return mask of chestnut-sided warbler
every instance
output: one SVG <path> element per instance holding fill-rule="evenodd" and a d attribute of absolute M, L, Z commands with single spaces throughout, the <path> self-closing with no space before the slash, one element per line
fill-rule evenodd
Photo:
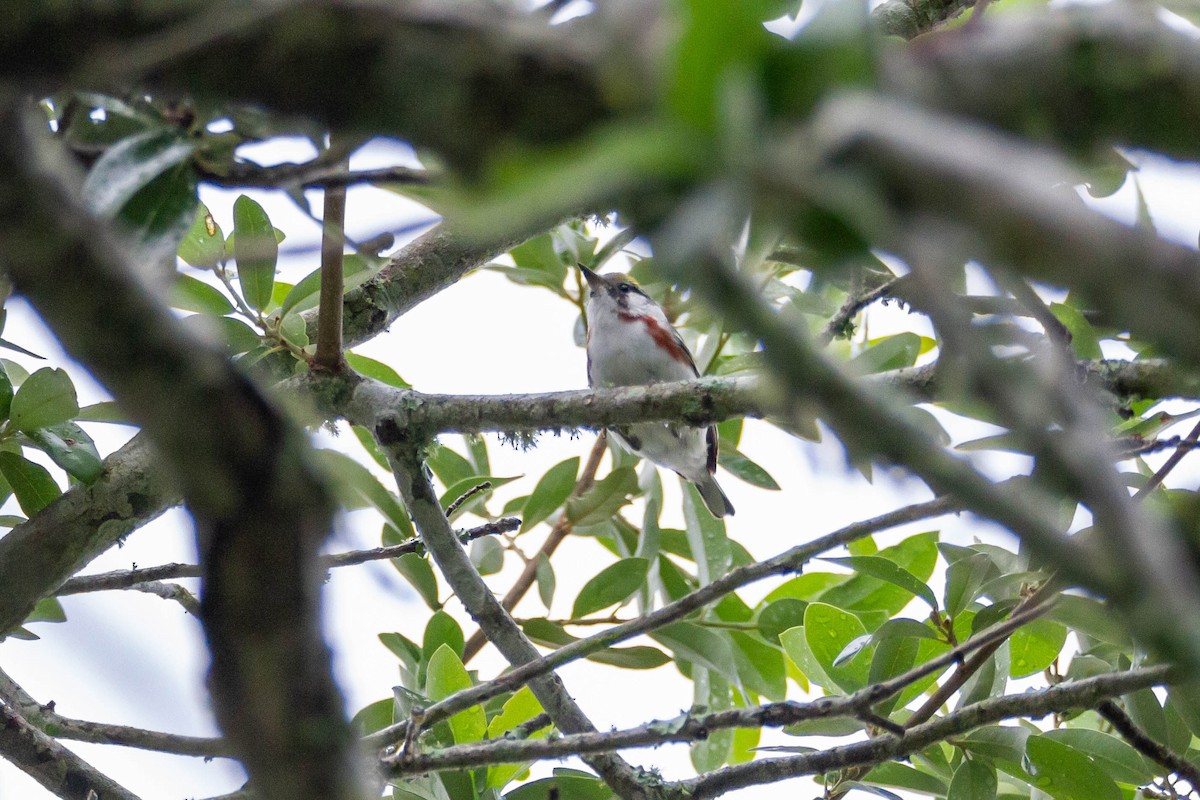
<path fill-rule="evenodd" d="M 693 357 L 661 307 L 643 292 L 629 276 L 618 273 L 600 275 L 579 264 L 590 288 L 587 310 L 588 321 L 586 342 L 589 385 L 593 388 L 636 385 L 692 379 L 699 376 Z M 734 514 L 734 508 L 713 477 L 717 462 L 717 435 L 715 425 L 703 429 L 674 423 L 648 422 L 615 427 L 612 432 L 620 443 L 634 453 L 660 466 L 671 469 L 696 486 L 708 510 L 717 518 Z"/>

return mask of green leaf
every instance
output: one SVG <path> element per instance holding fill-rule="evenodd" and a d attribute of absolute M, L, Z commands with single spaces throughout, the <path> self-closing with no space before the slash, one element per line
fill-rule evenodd
<path fill-rule="evenodd" d="M 205 269 L 211 269 L 221 262 L 225 252 L 225 243 L 221 228 L 205 205 L 202 203 L 197 207 L 195 221 L 179 243 L 177 254 L 182 260 L 194 267 Z"/>
<path fill-rule="evenodd" d="M 1052 303 L 1049 308 L 1053 315 L 1065 326 L 1072 336 L 1071 347 L 1079 359 L 1101 359 L 1103 356 L 1097 332 L 1081 313 L 1075 307 L 1061 303 Z"/>
<path fill-rule="evenodd" d="M 12 488 L 21 509 L 28 517 L 32 517 L 60 495 L 62 491 L 45 468 L 24 458 L 21 454 L 0 450 L 0 473 Z"/>
<path fill-rule="evenodd" d="M 427 458 L 427 463 L 434 474 L 443 485 L 448 487 L 480 474 L 469 460 L 446 445 L 439 444 L 432 448 Z"/>
<path fill-rule="evenodd" d="M 435 702 L 471 687 L 472 681 L 457 653 L 444 643 L 431 656 L 427 670 L 426 693 L 430 699 Z M 487 724 L 484 710 L 481 706 L 475 705 L 450 717 L 449 723 L 456 744 L 465 744 L 482 740 L 486 734 Z"/>
<path fill-rule="evenodd" d="M 687 540 L 697 566 L 697 577 L 701 586 L 705 585 L 728 572 L 732 564 L 732 548 L 727 535 L 724 520 L 716 518 L 708 511 L 695 485 L 680 478 L 683 489 L 683 509 L 686 525 Z"/>
<path fill-rule="evenodd" d="M 235 311 L 232 302 L 216 287 L 187 275 L 178 274 L 172 288 L 169 302 L 173 307 L 193 312 L 221 316 Z"/>
<path fill-rule="evenodd" d="M 503 568 L 504 554 L 503 548 L 495 538 L 485 537 L 472 542 L 469 549 L 470 558 L 480 575 L 486 576 L 498 573 Z"/>
<path fill-rule="evenodd" d="M 867 634 L 861 621 L 854 614 L 824 603 L 810 603 L 805 613 L 805 639 L 814 657 L 826 675 L 845 691 L 855 691 L 864 687 L 868 677 L 872 653 L 866 647 L 846 663 L 834 664 L 838 657 L 852 641 Z"/>
<path fill-rule="evenodd" d="M 60 467 L 73 477 L 88 485 L 92 484 L 103 472 L 102 460 L 92 439 L 85 431 L 73 422 L 65 422 L 31 431 L 26 435 Z"/>
<path fill-rule="evenodd" d="M 770 641 L 778 641 L 784 630 L 804 625 L 804 614 L 808 605 L 807 601 L 794 598 L 782 598 L 769 603 L 762 608 L 758 615 L 757 621 L 760 633 Z"/>
<path fill-rule="evenodd" d="M 1158 768 L 1125 741 L 1115 736 L 1098 731 L 1080 728 L 1061 728 L 1045 732 L 1042 736 L 1070 747 L 1087 755 L 1116 782 L 1139 786 L 1148 783 L 1158 772 Z"/>
<path fill-rule="evenodd" d="M 820 594 L 821 601 L 849 611 L 883 611 L 890 617 L 900 612 L 911 600 L 911 593 L 891 584 L 869 575 L 857 574 Z M 937 532 L 927 532 L 912 536 L 895 545 L 879 550 L 877 557 L 886 559 L 911 573 L 922 581 L 927 581 L 932 574 L 937 558 Z"/>
<path fill-rule="evenodd" d="M 581 458 L 577 456 L 561 462 L 546 472 L 538 482 L 523 508 L 520 533 L 526 532 L 548 517 L 566 502 L 574 487 Z"/>
<path fill-rule="evenodd" d="M 997 573 L 994 563 L 984 554 L 978 553 L 952 562 L 947 569 L 944 596 L 947 614 L 953 619 L 975 599 L 984 583 Z"/>
<path fill-rule="evenodd" d="M 7 371 L 0 365 L 0 420 L 4 420 L 9 418 L 11 410 L 11 406 L 14 395 L 14 387 L 12 382 L 8 375 Z"/>
<path fill-rule="evenodd" d="M 727 762 L 733 750 L 733 730 L 727 729 L 710 731 L 708 736 L 692 743 L 690 750 L 691 762 L 697 773 L 701 774 L 713 771 Z M 693 665 L 693 706 L 706 708 L 715 712 L 727 710 L 733 707 L 729 683 L 722 675 L 713 674 L 699 665 Z"/>
<path fill-rule="evenodd" d="M 395 388 L 406 389 L 412 388 L 393 368 L 379 361 L 356 353 L 348 352 L 344 354 L 348 365 L 357 372 L 367 377 L 372 378 Z"/>
<path fill-rule="evenodd" d="M 869 669 L 868 684 L 874 684 L 882 682 L 902 674 L 914 667 L 921 641 L 913 637 L 893 636 L 877 642 Z M 876 705 L 876 713 L 889 714 L 898 703 L 900 694 L 898 693 Z"/>
<path fill-rule="evenodd" d="M 446 491 L 441 495 L 440 502 L 443 509 L 449 509 L 450 505 L 477 487 L 485 483 L 490 483 L 491 487 L 475 494 L 449 514 L 449 519 L 453 521 L 469 511 L 481 509 L 486 499 L 490 497 L 494 489 L 516 480 L 520 476 L 504 477 L 485 475 L 473 475 L 448 487 Z"/>
<path fill-rule="evenodd" d="M 612 800 L 615 796 L 605 783 L 599 778 L 574 770 L 560 768 L 555 770 L 554 777 L 537 780 L 523 785 L 506 794 L 503 800 Z"/>
<path fill-rule="evenodd" d="M 67 620 L 65 612 L 57 598 L 52 596 L 43 598 L 36 603 L 32 611 L 24 620 L 24 624 L 39 622 L 61 623 Z"/>
<path fill-rule="evenodd" d="M 609 648 L 590 655 L 588 659 L 595 662 L 624 669 L 643 670 L 656 668 L 672 661 L 670 657 L 661 651 L 653 647 L 639 645 L 619 648 Z"/>
<path fill-rule="evenodd" d="M 399 498 L 385 487 L 368 468 L 349 456 L 334 450 L 320 449 L 315 451 L 316 456 L 331 478 L 344 504 L 350 507 L 357 507 L 356 501 L 362 501 L 378 510 L 384 517 L 400 534 L 402 539 L 410 539 L 416 536 L 410 519 Z"/>
<path fill-rule="evenodd" d="M 294 312 L 298 313 L 317 307 L 319 300 L 320 276 L 321 272 L 319 267 L 307 275 L 294 285 L 286 289 L 282 297 L 278 299 L 281 315 L 286 316 Z M 359 257 L 354 254 L 347 254 L 343 260 L 343 287 L 346 292 L 358 287 L 372 277 L 377 270 L 373 259 Z"/>
<path fill-rule="evenodd" d="M 542 707 L 528 686 L 523 686 L 505 702 L 500 712 L 488 723 L 487 734 L 489 739 L 501 738 L 507 733 L 542 713 Z M 528 767 L 529 762 L 514 764 L 496 764 L 489 767 L 486 786 L 499 790 Z M 531 734 L 529 739 L 542 739 L 548 737 L 552 729 L 548 726 Z"/>
<path fill-rule="evenodd" d="M 968 758 L 963 761 L 956 770 L 950 784 L 946 800 L 992 800 L 996 797 L 998 783 L 995 768 L 977 760 Z"/>
<path fill-rule="evenodd" d="M 249 305 L 260 311 L 264 310 L 271 302 L 278 251 L 274 228 L 262 206 L 246 195 L 241 195 L 234 202 L 234 252 L 237 263 L 238 276 L 244 298 Z"/>
<path fill-rule="evenodd" d="M 878 784 L 916 791 L 925 794 L 940 796 L 946 794 L 947 786 L 942 780 L 935 776 L 907 765 L 894 762 L 877 765 L 863 778 L 863 782 Z"/>
<path fill-rule="evenodd" d="M 934 611 L 938 611 L 938 602 L 932 590 L 926 584 L 911 573 L 886 558 L 878 556 L 851 556 L 838 558 L 829 558 L 825 560 L 848 567 L 861 574 L 869 575 L 892 584 L 921 599 Z"/>
<path fill-rule="evenodd" d="M 1058 800 L 1121 800 L 1122 794 L 1111 778 L 1085 755 L 1071 747 L 1042 735 L 1030 735 L 1027 740 L 1025 750 L 1029 765 L 1028 769 L 1035 786 Z"/>
<path fill-rule="evenodd" d="M 16 392 L 11 404 L 10 419 L 16 428 L 23 431 L 29 431 L 67 421 L 73 418 L 79 411 L 75 389 L 67 371 L 60 369 L 42 368 L 30 376 Z"/>
<path fill-rule="evenodd" d="M 849 362 L 849 367 L 861 374 L 872 374 L 912 366 L 925 346 L 926 340 L 913 332 L 904 332 L 872 341 L 869 347 L 861 352 Z"/>
<path fill-rule="evenodd" d="M 140 191 L 161 175 L 190 158 L 197 144 L 173 129 L 158 128 L 126 138 L 109 147 L 93 166 L 84 183 L 82 194 L 85 201 L 98 216 L 112 218 Z"/>
<path fill-rule="evenodd" d="M 786 695 L 786 674 L 784 656 L 779 648 L 768 643 L 753 634 L 735 630 L 729 632 L 733 654 L 741 684 L 747 689 L 764 696 L 774 702 L 782 702 Z"/>
<path fill-rule="evenodd" d="M 724 102 L 733 76 L 756 72 L 760 61 L 768 51 L 770 41 L 753 4 L 740 0 L 687 0 L 679 3 L 682 28 L 668 76 L 667 107 L 676 118 L 701 130 L 715 131 L 722 120 Z"/>
<path fill-rule="evenodd" d="M 780 490 L 779 486 L 769 473 L 759 465 L 742 454 L 731 444 L 722 442 L 719 447 L 718 456 L 718 464 L 732 474 L 745 482 L 757 487 L 769 490 Z"/>
<path fill-rule="evenodd" d="M 649 567 L 649 560 L 642 558 L 628 558 L 611 565 L 600 572 L 587 582 L 581 590 L 575 600 L 572 613 L 572 618 L 578 619 L 600 610 L 619 604 L 634 594 L 645 582 Z"/>
<path fill-rule="evenodd" d="M 352 718 L 351 725 L 358 737 L 362 737 L 376 732 L 392 724 L 394 701 L 391 697 L 368 704 L 361 709 Z"/>
<path fill-rule="evenodd" d="M 87 406 L 82 407 L 75 417 L 76 420 L 122 424 L 130 424 L 127 418 L 114 401 L 104 401 Z"/>
<path fill-rule="evenodd" d="M 536 559 L 536 578 L 539 597 L 546 609 L 550 610 L 556 587 L 556 580 L 554 571 L 549 558 L 544 552 L 538 552 Z"/>
<path fill-rule="evenodd" d="M 1067 637 L 1067 629 L 1059 623 L 1042 618 L 1033 621 L 1017 630 L 1009 639 L 1010 655 L 1010 677 L 1015 678 L 1026 677 L 1044 671 L 1058 656 Z"/>
<path fill-rule="evenodd" d="M 441 608 L 438 598 L 438 584 L 436 576 L 431 566 L 425 557 L 412 553 L 407 553 L 391 560 L 396 569 L 418 593 L 429 608 L 436 611 Z"/>
<path fill-rule="evenodd" d="M 608 520 L 621 506 L 627 505 L 629 496 L 638 492 L 638 481 L 636 472 L 632 467 L 626 466 L 614 470 L 604 478 L 597 482 L 581 496 L 571 498 L 567 503 L 567 518 L 580 528 Z"/>
<path fill-rule="evenodd" d="M 736 667 L 728 642 L 718 634 L 697 624 L 686 622 L 678 622 L 650 632 L 648 635 L 671 651 L 677 658 L 708 668 L 730 679 L 736 679 Z"/>
<path fill-rule="evenodd" d="M 425 629 L 422 642 L 422 652 L 426 660 L 431 659 L 433 654 L 439 647 L 447 646 L 461 659 L 464 650 L 465 640 L 461 627 L 454 618 L 442 610 L 438 610 L 430 617 Z"/>
<path fill-rule="evenodd" d="M 136 193 L 121 209 L 116 219 L 118 226 L 138 245 L 134 256 L 152 263 L 168 262 L 173 264 L 179 242 L 186 232 L 193 218 L 197 202 L 196 175 L 189 163 L 180 163 L 158 176 Z"/>

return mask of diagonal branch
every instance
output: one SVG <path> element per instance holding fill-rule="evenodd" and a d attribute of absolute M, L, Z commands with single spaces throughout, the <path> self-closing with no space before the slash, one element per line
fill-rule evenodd
<path fill-rule="evenodd" d="M 461 544 L 454 535 L 427 475 L 420 451 L 426 442 L 388 420 L 373 427 L 376 438 L 388 454 L 402 496 L 427 548 L 460 601 L 505 658 L 515 666 L 538 661 L 541 656 L 499 602 L 475 569 Z M 596 730 L 567 691 L 560 678 L 552 673 L 531 681 L 530 688 L 559 730 L 571 733 L 590 732 Z M 627 800 L 648 800 L 654 796 L 646 777 L 618 756 L 596 755 L 585 759 L 619 796 Z"/>

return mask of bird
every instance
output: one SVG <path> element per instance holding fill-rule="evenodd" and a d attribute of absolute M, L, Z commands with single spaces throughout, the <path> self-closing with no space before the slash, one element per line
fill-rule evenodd
<path fill-rule="evenodd" d="M 588 284 L 586 347 L 588 381 L 591 388 L 631 386 L 699 378 L 699 373 L 692 355 L 660 305 L 647 295 L 630 276 L 620 273 L 598 274 L 582 264 L 577 264 Z M 696 486 L 705 505 L 715 518 L 734 514 L 734 508 L 714 477 L 718 452 L 716 425 L 702 428 L 675 423 L 647 422 L 614 427 L 610 429 L 620 444 L 632 452 L 658 465 L 672 470 Z"/>

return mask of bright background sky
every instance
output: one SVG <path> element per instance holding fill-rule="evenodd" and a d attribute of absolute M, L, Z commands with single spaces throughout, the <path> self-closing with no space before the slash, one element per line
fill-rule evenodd
<path fill-rule="evenodd" d="M 33 625 L 42 640 L 0 642 L 0 664 L 40 702 L 52 701 L 65 716 L 198 735 L 216 734 L 203 685 L 207 659 L 199 625 L 175 603 L 137 592 L 109 592 L 63 598 L 67 623 Z M 586 387 L 584 352 L 572 343 L 575 309 L 544 291 L 515 286 L 499 275 L 480 271 L 406 314 L 387 332 L 356 350 L 394 366 L 416 388 L 430 392 L 493 393 L 551 391 Z M 829 435 L 820 444 L 792 439 L 760 422 L 748 421 L 740 449 L 767 469 L 783 488 L 779 493 L 758 490 L 723 472 L 718 477 L 739 512 L 728 520 L 729 535 L 763 559 L 836 528 L 930 496 L 923 485 L 894 470 L 877 469 L 871 484 L 846 465 L 841 446 Z M 389 695 L 397 679 L 396 660 L 376 639 L 378 632 L 399 631 L 419 642 L 428 610 L 388 564 L 334 570 L 326 589 L 326 623 L 349 713 Z M 622 671 L 578 661 L 561 670 L 566 684 L 600 730 L 674 717 L 692 704 L 691 686 L 671 664 L 652 671 Z M 181 758 L 115 747 L 66 743 L 94 765 L 145 799 L 207 797 L 240 787 L 242 771 L 230 761 Z M 1135 156 L 1142 168 L 1139 177 L 1154 221 L 1163 235 L 1195 247 L 1200 220 L 1193 212 L 1200 193 L 1200 167 Z M 196 559 L 190 519 L 175 509 L 91 563 L 88 573 Z M 529 491 L 547 467 L 573 455 L 586 456 L 593 434 L 577 438 L 542 436 L 535 450 L 520 452 L 489 438 L 494 473 L 525 477 L 497 491 L 498 502 Z M 432 218 L 427 211 L 388 192 L 360 186 L 351 192 L 347 217 L 350 237 L 363 241 L 384 230 L 408 230 L 400 244 L 419 233 L 411 227 Z M 280 193 L 250 191 L 288 235 L 281 279 L 293 281 L 317 266 L 319 229 Z M 605 556 L 594 540 L 572 536 L 553 559 L 559 586 L 551 616 L 567 617 L 575 594 Z M 6 337 L 42 354 L 56 367 L 69 360 L 22 300 L 10 300 Z M 330 551 L 378 546 L 380 519 L 371 511 L 341 516 Z M 626 752 L 633 763 L 659 767 L 668 779 L 692 775 L 686 746 Z M 909 329 L 928 334 L 928 325 L 891 305 L 869 310 L 871 336 Z M 0 760 L 0 800 L 52 797 L 24 774 Z M 409 163 L 409 149 L 393 142 L 376 142 L 353 159 L 355 169 Z M 245 155 L 263 163 L 303 160 L 312 154 L 303 142 L 287 140 L 246 149 Z M 943 540 L 961 543 L 1002 534 L 972 518 L 949 518 L 940 525 Z M 201 195 L 225 230 L 230 230 L 233 193 L 205 188 Z M 1098 206 L 1121 219 L 1132 220 L 1137 196 L 1132 183 Z M 132 432 L 120 426 L 89 424 L 103 454 L 119 446 Z M 83 405 L 108 397 L 78 366 L 72 370 Z M 321 434 L 317 442 L 366 460 L 353 436 Z M 668 495 L 663 525 L 682 527 L 677 484 L 665 479 Z M 489 678 L 504 666 L 490 648 L 469 664 Z M 1023 467 L 1019 457 L 987 456 L 982 465 L 998 474 Z M 786 788 L 778 784 L 729 794 L 736 798 L 777 798 Z M 520 570 L 510 554 L 504 572 L 488 581 L 502 593 Z M 979 437 L 988 429 L 949 421 L 957 441 Z M 818 791 L 806 777 L 785 785 L 795 797 Z M 878 537 L 882 545 L 930 527 L 915 525 Z M 1194 486 L 1197 472 L 1185 462 L 1172 484 Z M 516 615 L 545 615 L 533 591 Z M 767 581 L 741 593 L 752 604 L 776 584 Z M 766 731 L 762 743 L 816 744 Z M 44 363 L 5 353 L 32 371 Z M 311 191 L 312 207 L 320 210 L 320 192 Z M 551 764 L 542 764 L 534 775 L 548 774 Z"/>

